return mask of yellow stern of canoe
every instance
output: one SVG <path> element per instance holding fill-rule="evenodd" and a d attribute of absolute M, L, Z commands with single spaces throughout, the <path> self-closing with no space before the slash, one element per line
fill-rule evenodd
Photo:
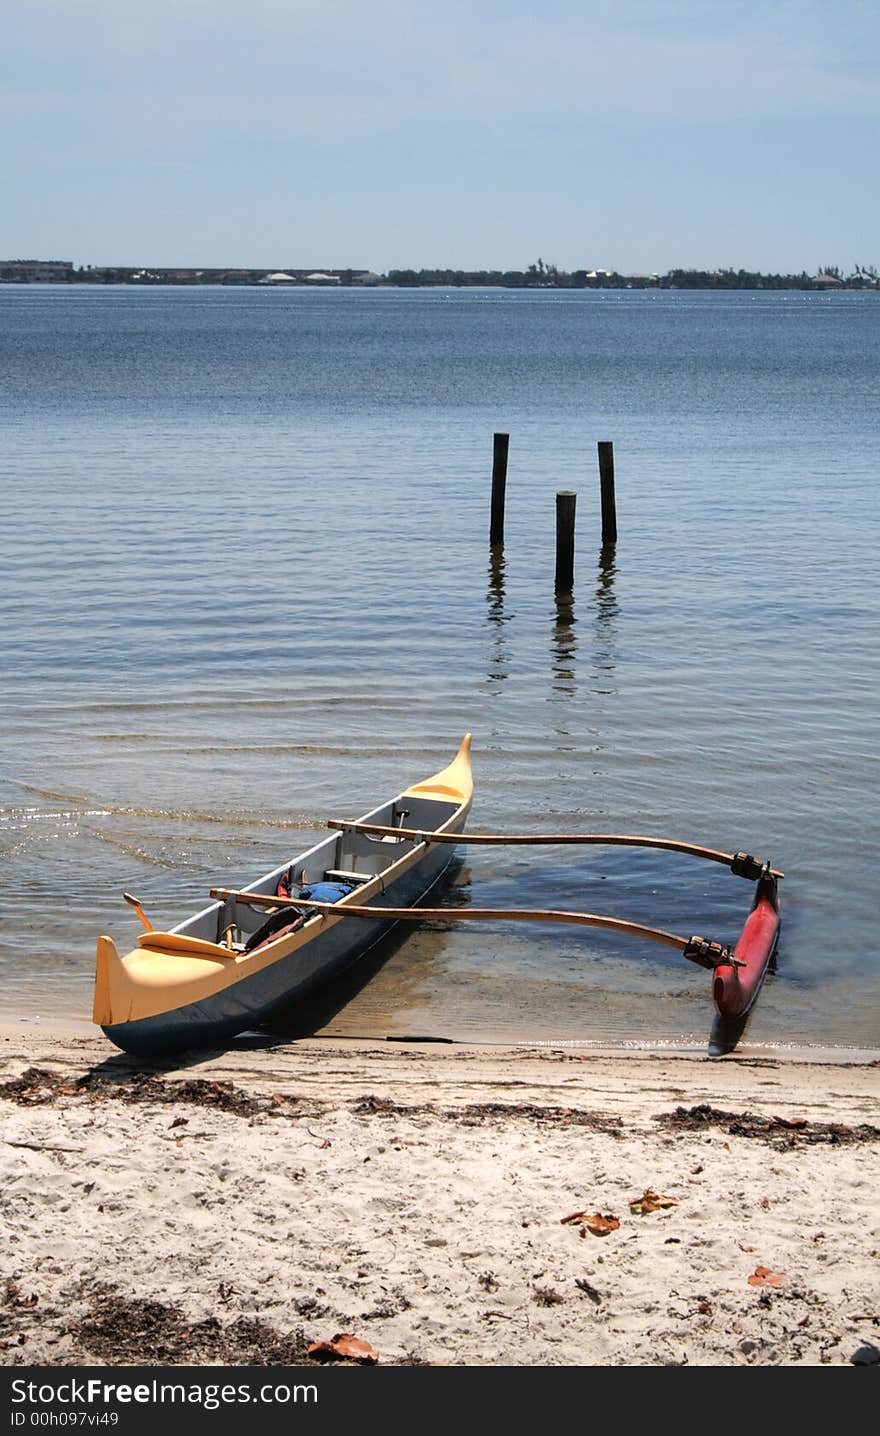
<path fill-rule="evenodd" d="M 138 1019 L 166 1009 L 166 993 L 173 991 L 177 1002 L 195 1001 L 213 991 L 232 957 L 221 948 L 190 955 L 179 948 L 173 934 L 155 934 L 158 939 L 168 938 L 167 947 L 154 942 L 148 947 L 139 947 L 121 957 L 113 940 L 107 936 L 99 937 L 97 947 L 93 1021 L 102 1026 Z M 215 945 L 202 944 L 207 950 Z"/>

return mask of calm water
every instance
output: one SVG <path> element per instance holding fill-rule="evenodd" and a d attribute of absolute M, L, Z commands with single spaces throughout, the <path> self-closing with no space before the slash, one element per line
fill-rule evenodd
<path fill-rule="evenodd" d="M 781 953 L 745 1035 L 748 1045 L 878 1046 L 877 880 L 877 477 L 880 470 L 880 300 L 874 295 L 139 290 L 0 286 L 0 519 L 2 523 L 2 995 L 9 1014 L 88 1014 L 96 934 L 109 930 L 125 949 L 138 930 L 120 892 L 135 890 L 160 927 L 181 921 L 216 883 L 241 883 L 313 841 L 327 816 L 352 816 L 443 764 L 471 728 L 477 788 L 472 825 L 490 830 L 653 832 L 768 856 L 787 871 Z M 416 930 L 320 1005 L 313 1022 L 336 1034 L 434 1034 L 451 1038 L 705 1045 L 711 1019 L 710 977 L 666 949 L 584 929 L 463 926 L 453 931 Z M 631 850 L 469 850 L 447 900 L 459 904 L 579 907 L 729 941 L 736 935 L 752 889 L 718 866 Z M 553 603 L 554 493 L 578 490 L 576 594 L 570 611 Z M 486 538 L 493 430 L 512 433 L 505 556 L 491 566 Z M 595 440 L 615 440 L 620 538 L 613 560 L 600 555 Z"/>

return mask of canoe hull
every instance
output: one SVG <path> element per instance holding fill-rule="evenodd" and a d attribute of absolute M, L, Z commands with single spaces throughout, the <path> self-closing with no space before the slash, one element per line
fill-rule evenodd
<path fill-rule="evenodd" d="M 391 931 L 396 923 L 350 919 L 315 937 L 308 946 L 293 952 L 267 968 L 197 1002 L 158 1015 L 101 1027 L 110 1040 L 122 1049 L 138 1056 L 154 1057 L 179 1053 L 191 1048 L 221 1045 L 247 1029 L 266 1023 L 352 966 Z M 370 906 L 413 906 L 440 881 L 454 858 L 455 848 L 435 846 L 415 870 L 388 887 L 386 894 L 372 902 Z"/>
<path fill-rule="evenodd" d="M 376 838 L 349 824 L 238 892 L 216 891 L 212 903 L 169 932 L 149 930 L 135 949 L 121 957 L 111 938 L 102 935 L 98 944 L 93 1020 L 118 1047 L 137 1056 L 159 1057 L 223 1043 L 243 1031 L 269 1021 L 355 963 L 396 925 L 393 917 L 382 918 L 382 909 L 415 907 L 440 880 L 455 858 L 455 845 L 429 842 L 431 832 L 453 835 L 463 832 L 473 796 L 469 734 L 450 765 L 357 820 L 403 827 L 407 816 L 418 826 L 418 834 Z M 346 880 L 351 890 L 328 910 L 307 910 L 304 923 L 265 938 L 258 931 L 279 892 L 286 892 L 288 880 L 300 889 L 331 878 Z M 346 903 L 374 908 L 377 918 L 343 917 Z"/>

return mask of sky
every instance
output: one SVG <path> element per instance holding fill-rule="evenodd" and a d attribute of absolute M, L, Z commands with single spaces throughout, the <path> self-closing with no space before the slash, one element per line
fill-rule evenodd
<path fill-rule="evenodd" d="M 393 268 L 524 269 L 539 258 L 564 270 L 599 267 L 630 273 L 665 272 L 672 267 L 814 273 L 824 266 L 880 265 L 880 206 L 877 170 L 880 105 L 880 8 L 875 0 L 512 0 L 178 0 L 0 0 L 0 258 L 70 259 L 77 264 L 355 268 L 384 273 Z"/>

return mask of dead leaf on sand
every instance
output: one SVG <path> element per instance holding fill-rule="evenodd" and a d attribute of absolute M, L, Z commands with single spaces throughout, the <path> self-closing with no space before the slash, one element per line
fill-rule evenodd
<path fill-rule="evenodd" d="M 758 1287 L 764 1287 L 769 1286 L 778 1287 L 784 1284 L 786 1280 L 785 1276 L 774 1272 L 770 1269 L 762 1265 L 758 1265 L 753 1274 L 748 1277 L 748 1284 Z"/>
<path fill-rule="evenodd" d="M 338 1334 L 330 1341 L 311 1343 L 306 1354 L 313 1359 L 319 1361 L 342 1359 L 352 1360 L 362 1364 L 372 1365 L 378 1362 L 379 1354 L 372 1346 L 350 1334 Z"/>
<path fill-rule="evenodd" d="M 579 1225 L 580 1229 L 580 1236 L 585 1235 L 585 1230 L 589 1230 L 594 1236 L 606 1236 L 611 1232 L 618 1229 L 620 1225 L 619 1219 L 612 1214 L 591 1213 L 580 1211 L 561 1219 L 561 1224 Z"/>
<path fill-rule="evenodd" d="M 635 1214 L 644 1215 L 659 1210 L 671 1208 L 678 1204 L 677 1199 L 656 1193 L 651 1189 L 646 1189 L 642 1197 L 630 1201 L 630 1211 Z"/>

